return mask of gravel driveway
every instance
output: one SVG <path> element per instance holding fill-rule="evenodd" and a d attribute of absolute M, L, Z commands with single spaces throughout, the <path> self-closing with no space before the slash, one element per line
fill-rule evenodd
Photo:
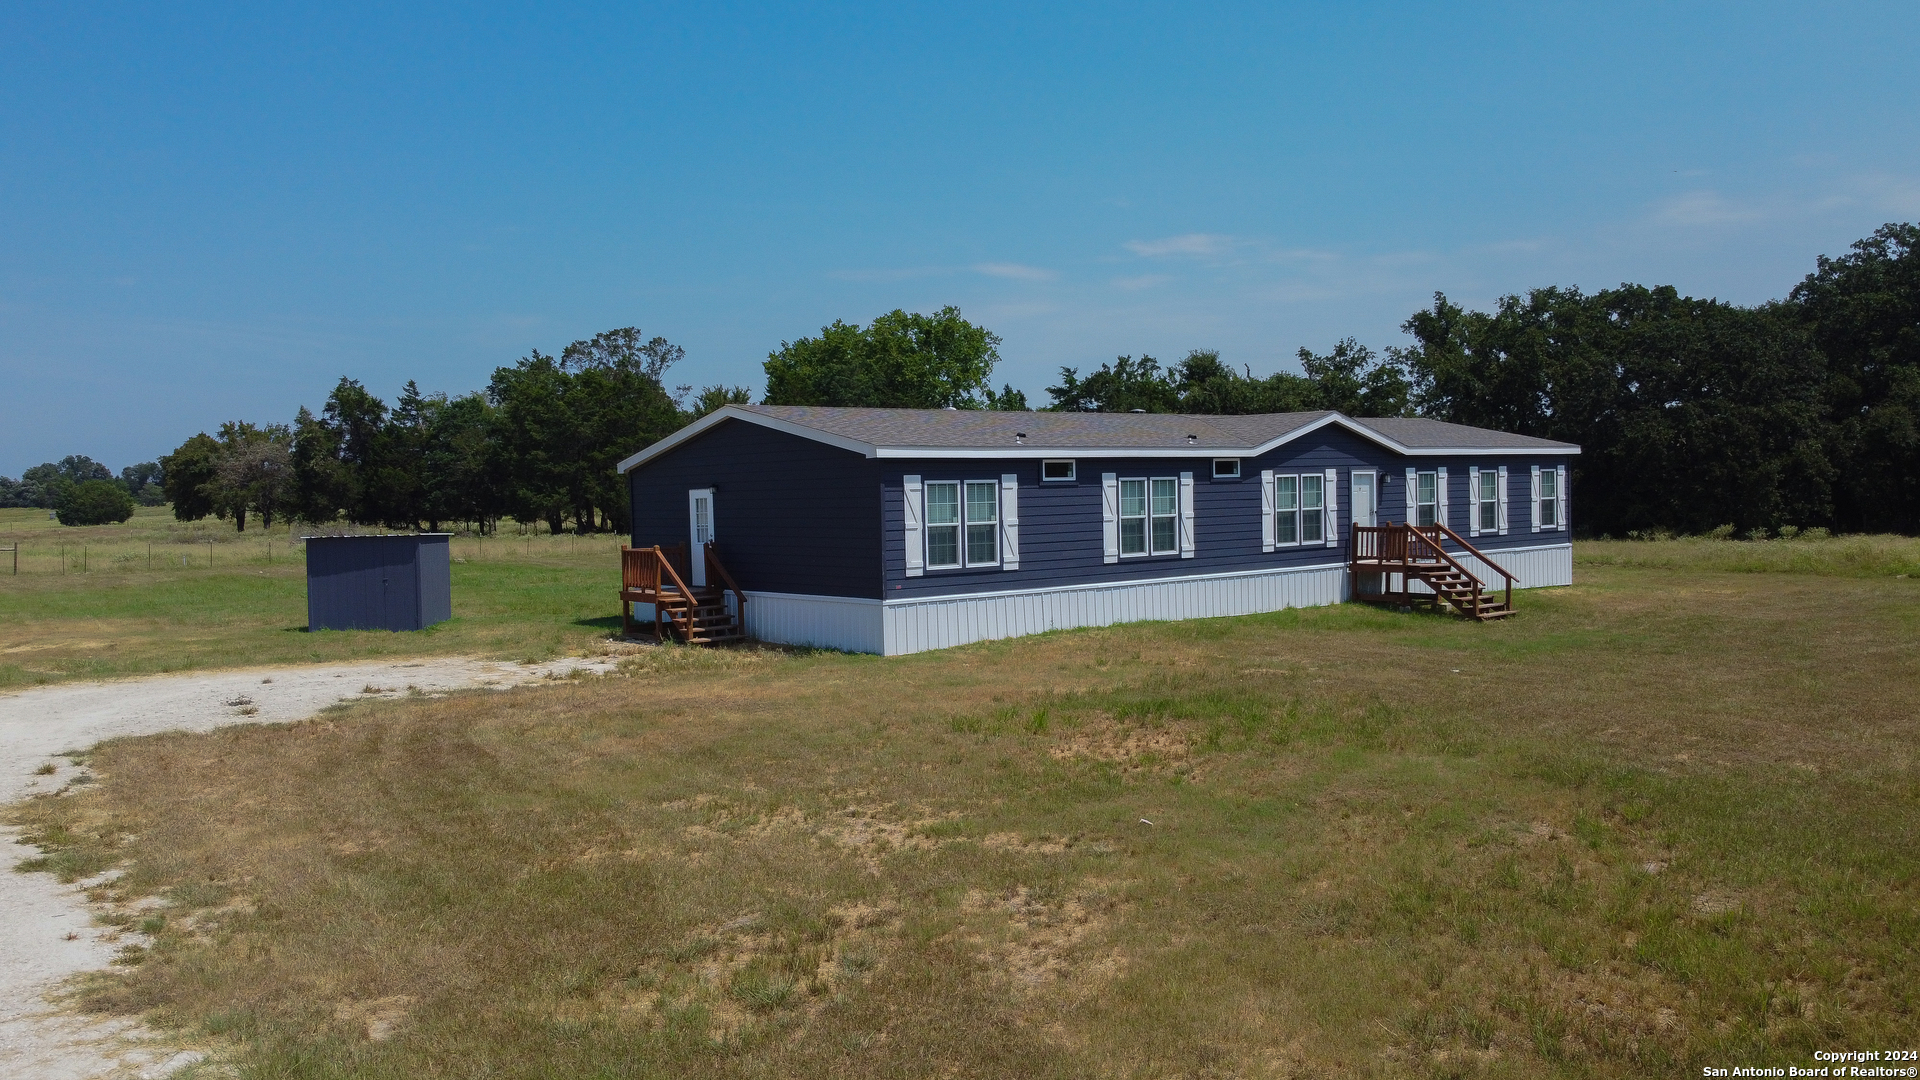
<path fill-rule="evenodd" d="M 401 692 L 412 686 L 425 692 L 482 687 L 509 687 L 583 671 L 607 672 L 618 662 L 615 658 L 569 659 L 534 665 L 455 658 L 197 673 L 100 683 L 64 684 L 0 694 L 0 803 L 10 803 L 38 791 L 58 788 L 77 770 L 59 752 L 86 748 L 108 738 L 176 730 L 202 731 L 237 722 L 282 722 L 302 719 L 339 700 L 360 698 L 368 686 Z M 48 1000 L 73 975 L 106 967 L 117 946 L 104 939 L 109 928 L 94 926 L 80 886 L 62 886 L 49 874 L 0 872 L 0 1076 L 54 1080 L 166 1076 L 199 1061 L 199 1054 L 170 1045 L 135 1022 L 78 1015 Z M 16 844 L 17 830 L 0 830 L 6 870 L 37 852 Z M 53 775 L 35 775 L 49 761 L 58 769 Z"/>

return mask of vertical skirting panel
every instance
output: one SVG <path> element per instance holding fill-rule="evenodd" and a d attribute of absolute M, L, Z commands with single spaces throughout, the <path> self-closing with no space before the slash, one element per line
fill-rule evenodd
<path fill-rule="evenodd" d="M 1520 589 L 1571 585 L 1573 577 L 1572 548 L 1569 543 L 1547 547 L 1533 547 L 1516 550 L 1490 550 L 1487 554 L 1516 577 L 1515 587 Z M 1468 555 L 1460 555 L 1461 561 L 1468 569 L 1494 589 L 1504 588 L 1504 579 L 1479 559 Z M 1427 586 L 1417 580 L 1411 583 L 1411 591 L 1422 594 L 1430 592 Z"/>
<path fill-rule="evenodd" d="M 955 596 L 888 602 L 869 599 L 748 592 L 746 631 L 763 641 L 897 655 L 1070 628 L 1254 614 L 1296 607 L 1326 606 L 1347 600 L 1348 568 L 1340 565 L 1281 571 L 1247 573 L 997 594 Z M 1519 588 L 1572 584 L 1571 545 L 1500 552 L 1494 556 L 1519 578 Z M 1495 581 L 1499 577 L 1473 559 L 1468 567 Z"/>
<path fill-rule="evenodd" d="M 1143 621 L 1164 621 L 1248 614 L 1297 607 L 1330 605 L 1344 600 L 1348 572 L 1341 566 L 978 596 L 962 596 L 893 602 L 885 605 L 885 652 L 894 655 L 944 648 L 977 641 L 1021 636 L 1053 630 Z"/>
<path fill-rule="evenodd" d="M 746 634 L 762 641 L 836 649 L 852 652 L 883 653 L 885 644 L 882 629 L 882 604 L 879 600 L 748 591 Z"/>

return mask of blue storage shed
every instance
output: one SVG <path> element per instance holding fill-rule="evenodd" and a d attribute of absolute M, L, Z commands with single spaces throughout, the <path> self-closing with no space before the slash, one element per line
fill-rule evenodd
<path fill-rule="evenodd" d="M 433 534 L 304 536 L 307 547 L 309 630 L 420 630 L 451 618 L 451 599 L 449 534 Z"/>
<path fill-rule="evenodd" d="M 1421 418 L 1353 418 L 1333 411 L 1255 415 L 1096 414 L 730 405 L 627 458 L 635 549 L 661 548 L 700 604 L 719 605 L 715 584 L 738 590 L 745 633 L 761 639 L 891 655 L 1068 627 L 1249 613 L 1354 600 L 1396 604 L 1432 600 L 1485 620 L 1511 613 L 1510 590 L 1572 583 L 1570 480 L 1578 445 Z"/>

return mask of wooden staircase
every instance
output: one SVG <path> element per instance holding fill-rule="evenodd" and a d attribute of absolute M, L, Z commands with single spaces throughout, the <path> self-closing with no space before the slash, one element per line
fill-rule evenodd
<path fill-rule="evenodd" d="M 642 624 L 632 617 L 635 605 L 650 605 L 653 609 L 651 633 L 659 641 L 675 639 L 687 644 L 714 644 L 744 640 L 743 618 L 747 599 L 716 554 L 713 542 L 702 546 L 707 581 L 722 585 L 689 586 L 685 579 L 691 576 L 686 544 L 640 548 L 623 547 L 621 603 L 623 632 L 630 637 L 640 632 Z M 734 595 L 734 607 L 730 611 L 725 597 L 729 591 Z"/>
<path fill-rule="evenodd" d="M 1444 525 L 1420 526 L 1389 524 L 1380 526 L 1355 526 L 1351 531 L 1349 560 L 1352 597 L 1365 602 L 1408 608 L 1416 603 L 1446 604 L 1459 613 L 1483 622 L 1511 616 L 1514 576 Z M 1448 540 L 1505 579 L 1504 597 L 1497 599 L 1487 585 L 1445 547 Z M 1410 585 L 1416 579 L 1432 590 L 1431 594 L 1413 594 Z M 1397 591 L 1391 588 L 1396 575 L 1401 583 Z"/>

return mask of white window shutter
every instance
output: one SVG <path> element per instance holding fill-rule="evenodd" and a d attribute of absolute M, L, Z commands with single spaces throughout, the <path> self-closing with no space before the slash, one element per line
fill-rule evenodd
<path fill-rule="evenodd" d="M 1497 526 L 1499 535 L 1507 535 L 1509 531 L 1508 482 L 1508 467 L 1502 464 L 1498 469 L 1498 475 L 1496 491 L 1497 507 Z"/>
<path fill-rule="evenodd" d="M 1272 553 L 1276 548 L 1275 499 L 1273 489 L 1274 475 L 1272 470 L 1263 470 L 1261 474 L 1262 553 Z"/>
<path fill-rule="evenodd" d="M 1478 508 L 1480 497 L 1480 470 L 1476 467 L 1469 467 L 1469 473 L 1470 511 L 1469 516 L 1469 536 L 1478 536 L 1480 532 L 1480 514 Z"/>
<path fill-rule="evenodd" d="M 1018 474 L 1003 474 L 1001 478 L 1001 503 L 1000 508 L 1002 549 L 1001 554 L 1003 570 L 1019 570 Z"/>
<path fill-rule="evenodd" d="M 1566 530 L 1570 528 L 1568 515 L 1570 496 L 1566 466 L 1562 465 L 1557 467 L 1557 521 L 1556 528 L 1560 530 Z"/>
<path fill-rule="evenodd" d="M 1530 506 L 1531 531 L 1536 532 L 1541 531 L 1542 525 L 1539 510 L 1541 495 L 1541 473 L 1539 465 L 1535 464 L 1531 467 Z"/>
<path fill-rule="evenodd" d="M 1405 525 L 1417 525 L 1418 512 L 1417 468 L 1407 468 L 1406 473 L 1405 504 Z"/>
<path fill-rule="evenodd" d="M 922 532 L 923 512 L 923 485 L 920 475 L 906 475 L 904 479 L 904 521 L 905 577 L 918 577 L 924 575 L 924 545 Z"/>
<path fill-rule="evenodd" d="M 1325 469 L 1324 492 L 1323 498 L 1325 546 L 1330 548 L 1339 546 L 1337 503 L 1338 469 Z"/>
<path fill-rule="evenodd" d="M 1103 508 L 1103 561 L 1110 564 L 1118 561 L 1119 554 L 1118 533 L 1118 482 L 1116 473 L 1103 473 L 1102 478 Z"/>
<path fill-rule="evenodd" d="M 1449 491 L 1448 490 L 1448 475 L 1446 467 L 1439 467 L 1436 471 L 1436 518 L 1438 523 L 1451 528 Z"/>
<path fill-rule="evenodd" d="M 1180 509 L 1179 526 L 1180 558 L 1195 558 L 1195 530 L 1194 487 L 1193 472 L 1181 472 L 1179 476 L 1179 489 Z"/>

